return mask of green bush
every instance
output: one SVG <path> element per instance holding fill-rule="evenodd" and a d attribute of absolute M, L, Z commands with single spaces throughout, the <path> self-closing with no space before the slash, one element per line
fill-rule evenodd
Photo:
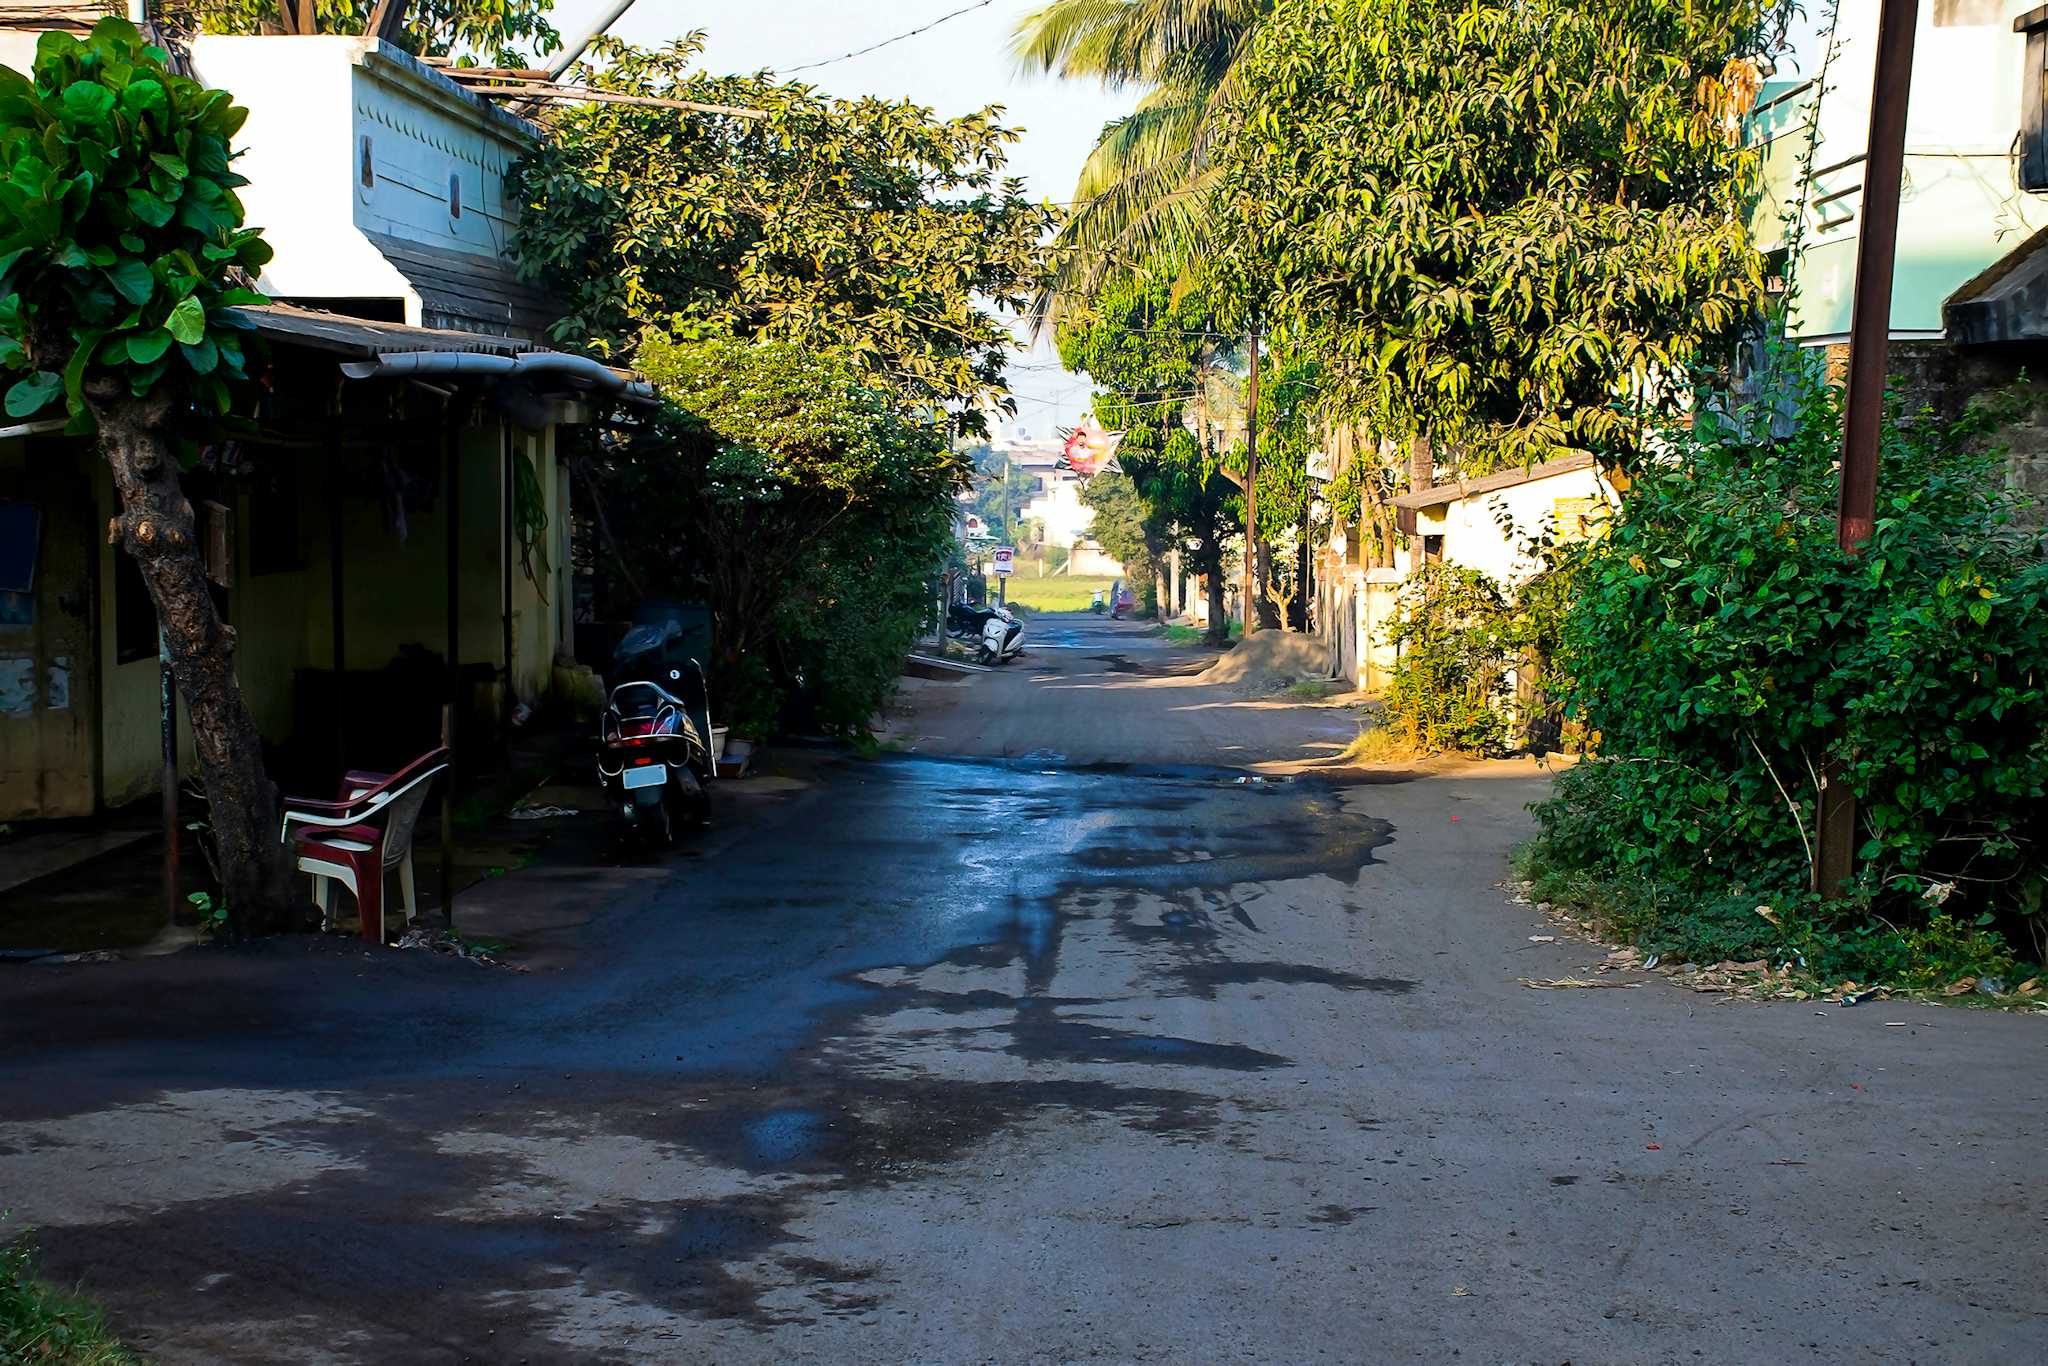
<path fill-rule="evenodd" d="M 1508 670 L 1520 651 L 1511 610 L 1500 585 L 1478 570 L 1432 562 L 1417 568 L 1403 587 L 1400 613 L 1387 629 L 1387 639 L 1399 652 L 1385 700 L 1388 727 L 1401 742 L 1423 751 L 1495 752 L 1505 746 L 1511 729 L 1506 709 L 1511 697 Z"/>
<path fill-rule="evenodd" d="M 85 1301 L 59 1293 L 35 1277 L 35 1255 L 26 1236 L 0 1247 L 0 1361 L 11 1363 L 46 1363 L 50 1366 L 131 1366 L 135 1359 L 106 1330 L 100 1311 Z"/>
<path fill-rule="evenodd" d="M 2048 804 L 2048 562 L 1988 440 L 2005 404 L 1987 403 L 1956 424 L 1892 413 L 1885 424 L 1876 533 L 1857 557 L 1840 550 L 1834 529 L 1841 398 L 1831 386 L 1801 378 L 1765 406 L 1706 411 L 1636 478 L 1607 534 L 1577 553 L 1557 650 L 1567 706 L 1598 738 L 1599 756 L 1565 773 L 1538 812 L 1541 865 L 1658 893 L 1646 930 L 1684 944 L 1727 946 L 1726 957 L 1807 942 L 1844 975 L 1903 977 L 1980 969 L 2005 953 L 1992 929 L 2040 955 Z M 1819 889 L 1813 865 L 1817 788 L 1832 765 L 1859 799 L 1858 878 L 1851 889 Z M 1778 929 L 1752 911 L 1758 903 L 1793 912 Z"/>

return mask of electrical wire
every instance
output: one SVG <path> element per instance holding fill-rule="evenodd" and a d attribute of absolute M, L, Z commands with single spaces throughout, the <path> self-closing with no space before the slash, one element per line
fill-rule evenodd
<path fill-rule="evenodd" d="M 778 74 L 787 75 L 821 68 L 864 55 L 924 33 L 954 18 L 987 7 L 993 0 L 977 0 L 973 3 L 943 15 L 921 26 L 838 56 L 782 69 Z"/>

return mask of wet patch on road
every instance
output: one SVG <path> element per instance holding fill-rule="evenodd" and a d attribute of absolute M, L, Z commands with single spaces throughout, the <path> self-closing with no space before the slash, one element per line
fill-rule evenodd
<path fill-rule="evenodd" d="M 1061 1016 L 1037 1001 L 1022 1001 L 1014 1022 L 1004 1027 L 1013 1038 L 1007 1052 L 1033 1062 L 1106 1063 L 1160 1063 L 1220 1070 L 1245 1071 L 1290 1066 L 1288 1059 L 1247 1046 L 1120 1030 L 1086 1017 Z"/>
<path fill-rule="evenodd" d="M 1180 964 L 1166 970 L 1164 975 L 1178 982 L 1186 994 L 1213 1001 L 1218 987 L 1268 984 L 1329 986 L 1339 990 L 1407 994 L 1419 984 L 1413 979 L 1369 976 L 1308 964 L 1256 961 L 1217 960 Z"/>

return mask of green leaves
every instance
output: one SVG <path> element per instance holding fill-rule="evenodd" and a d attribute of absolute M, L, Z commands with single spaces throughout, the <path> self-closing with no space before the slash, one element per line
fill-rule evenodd
<path fill-rule="evenodd" d="M 2021 890 L 2048 875 L 2048 854 L 2033 833 L 2048 828 L 2048 638 L 2037 625 L 2048 611 L 2048 559 L 2005 484 L 1996 445 L 1967 423 L 1887 421 L 1882 456 L 1889 516 L 1859 558 L 1836 546 L 1834 519 L 1841 404 L 1806 354 L 1787 347 L 1771 353 L 1754 384 L 1772 400 L 1730 412 L 1704 409 L 1690 431 L 1672 431 L 1665 459 L 1633 483 L 1617 520 L 1565 566 L 1567 609 L 1550 673 L 1569 682 L 1564 703 L 1608 758 L 1566 781 L 1538 814 L 1553 852 L 1585 870 L 1654 869 L 1669 899 L 1748 895 L 1775 903 L 1806 888 L 1818 784 L 1831 763 L 1858 799 L 1865 877 L 1857 893 L 1893 927 L 1927 922 L 1921 888 L 1954 882 L 1954 901 L 2011 928 Z M 1708 802 L 1702 783 L 1727 794 Z"/>
<path fill-rule="evenodd" d="M 207 409 L 224 409 L 245 374 L 237 320 L 222 309 L 261 297 L 226 285 L 230 268 L 259 269 L 270 253 L 257 234 L 243 229 L 228 146 L 244 114 L 224 91 L 210 91 L 165 69 L 165 58 L 121 18 L 100 21 L 84 42 L 59 33 L 40 40 L 33 82 L 0 75 L 0 273 L 14 301 L 0 324 L 5 363 L 36 372 L 10 390 L 9 407 L 37 411 L 60 391 L 67 398 L 73 429 L 89 428 L 91 375 L 109 372 L 136 395 L 170 384 Z"/>
<path fill-rule="evenodd" d="M 126 191 L 126 202 L 131 213 L 146 226 L 160 228 L 169 222 L 177 210 L 175 204 L 163 199 L 146 189 L 134 188 Z"/>
<path fill-rule="evenodd" d="M 65 87 L 61 99 L 62 115 L 68 120 L 97 127 L 104 123 L 115 107 L 116 99 L 114 92 L 102 85 L 91 81 L 77 81 Z"/>
<path fill-rule="evenodd" d="M 625 93 L 666 95 L 765 111 L 772 117 L 757 121 L 592 106 L 570 113 L 518 173 L 525 210 L 512 246 L 526 274 L 549 285 L 567 304 L 557 337 L 605 355 L 630 355 L 644 328 L 677 338 L 718 334 L 771 338 L 842 357 L 919 412 L 952 411 L 965 428 L 1004 399 L 1000 365 L 1010 337 L 998 310 L 1022 306 L 1045 273 L 1049 213 L 999 176 L 1010 134 L 985 114 L 944 121 L 908 104 L 828 100 L 808 88 L 761 77 L 711 78 L 692 70 L 689 43 L 651 52 L 613 43 L 605 46 L 599 85 Z"/>
<path fill-rule="evenodd" d="M 203 339 L 206 328 L 206 315 L 205 308 L 196 297 L 186 297 L 175 306 L 166 321 L 165 329 L 176 341 L 187 346 L 194 346 Z"/>
<path fill-rule="evenodd" d="M 30 417 L 48 404 L 64 388 L 61 376 L 51 371 L 39 371 L 14 383 L 7 392 L 4 404 L 7 415 L 16 419 Z"/>
<path fill-rule="evenodd" d="M 167 329 L 161 328 L 129 336 L 126 341 L 127 359 L 141 365 L 149 365 L 158 360 L 174 342 L 175 336 Z"/>
<path fill-rule="evenodd" d="M 148 301 L 155 289 L 155 279 L 148 264 L 134 257 L 117 260 L 103 272 L 108 281 L 121 296 L 131 304 L 140 305 Z"/>
<path fill-rule="evenodd" d="M 1676 408 L 1682 386 L 1650 380 L 1682 373 L 1704 348 L 1728 338 L 1761 298 L 1761 273 L 1740 216 L 1748 152 L 1699 135 L 1697 75 L 1757 46 L 1768 0 L 1704 6 L 1687 0 L 1635 0 L 1623 7 L 1583 0 L 1445 0 L 1291 0 L 1273 7 L 1247 57 L 1234 68 L 1236 119 L 1222 138 L 1209 200 L 1220 257 L 1319 369 L 1329 409 L 1397 441 L 1425 434 L 1469 472 L 1537 462 L 1567 448 L 1633 455 L 1649 425 Z"/>

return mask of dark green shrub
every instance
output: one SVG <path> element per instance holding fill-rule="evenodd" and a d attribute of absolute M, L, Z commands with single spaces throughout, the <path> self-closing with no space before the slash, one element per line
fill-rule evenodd
<path fill-rule="evenodd" d="M 1399 740 L 1424 751 L 1492 752 L 1504 747 L 1509 735 L 1509 669 L 1520 650 L 1509 606 L 1499 585 L 1478 570 L 1427 562 L 1410 575 L 1402 591 L 1401 614 L 1388 626 L 1387 639 L 1399 652 L 1385 700 L 1388 727 Z"/>
<path fill-rule="evenodd" d="M 1876 534 L 1858 557 L 1836 546 L 1834 513 L 1841 410 L 1837 391 L 1813 382 L 1763 408 L 1704 412 L 1663 459 L 1640 470 L 1607 534 L 1578 554 L 1557 649 L 1569 707 L 1599 739 L 1599 756 L 1565 773 L 1539 814 L 1539 862 L 1550 867 L 1653 884 L 1695 908 L 1690 930 L 1660 911 L 1652 928 L 1735 949 L 1808 941 L 1843 972 L 1859 963 L 1908 977 L 1936 960 L 1978 971 L 2001 955 L 1992 926 L 2037 956 L 2048 855 L 2048 560 L 1987 439 L 2003 405 L 1992 402 L 1954 425 L 1892 413 L 1885 429 Z M 1859 798 L 1859 875 L 1846 900 L 1821 902 L 1812 863 L 1818 778 L 1834 764 Z M 1733 915 L 1726 934 L 1708 929 L 1721 898 L 1801 910 L 1771 937 Z"/>

